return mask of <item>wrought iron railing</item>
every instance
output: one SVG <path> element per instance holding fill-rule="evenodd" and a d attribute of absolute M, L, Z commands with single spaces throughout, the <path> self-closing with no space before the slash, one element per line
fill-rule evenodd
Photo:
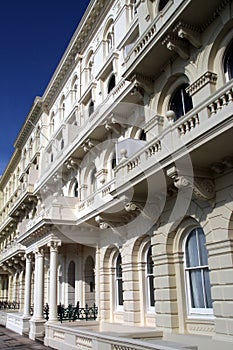
<path fill-rule="evenodd" d="M 85 321 L 92 320 L 96 320 L 98 313 L 98 309 L 96 305 L 95 304 L 91 307 L 89 307 L 87 303 L 84 307 L 80 307 L 79 302 L 77 302 L 76 306 L 71 305 L 71 304 L 66 308 L 60 304 L 59 306 L 58 304 L 58 318 L 62 324 L 63 320 L 64 321 L 87 320 Z"/>
<path fill-rule="evenodd" d="M 11 301 L 0 301 L 0 309 L 7 309 L 18 310 L 20 307 L 20 303 L 15 301 L 9 302 Z"/>
<path fill-rule="evenodd" d="M 85 307 L 80 307 L 80 303 L 78 301 L 76 305 L 76 307 L 69 303 L 68 307 L 63 307 L 65 306 L 60 303 L 57 307 L 57 311 L 58 319 L 62 324 L 63 321 L 67 321 L 86 320 L 86 321 L 91 320 L 96 320 L 98 313 L 98 308 L 94 303 L 94 305 L 90 307 L 86 303 Z M 43 308 L 43 317 L 47 320 L 49 320 L 49 306 L 47 302 Z M 32 317 L 34 311 L 34 307 L 32 306 L 31 305 L 30 312 L 30 313 Z"/>

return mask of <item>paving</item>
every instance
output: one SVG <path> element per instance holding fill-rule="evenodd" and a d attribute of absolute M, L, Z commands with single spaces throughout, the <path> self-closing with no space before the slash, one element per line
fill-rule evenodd
<path fill-rule="evenodd" d="M 37 341 L 34 341 L 30 339 L 25 336 L 22 336 L 10 330 L 9 330 L 2 326 L 0 326 L 0 350 L 29 350 L 47 350 L 52 349 L 52 348 L 45 346 L 41 343 Z"/>

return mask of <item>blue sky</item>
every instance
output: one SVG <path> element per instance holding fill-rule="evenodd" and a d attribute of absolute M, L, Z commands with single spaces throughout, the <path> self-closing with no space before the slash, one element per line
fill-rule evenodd
<path fill-rule="evenodd" d="M 36 96 L 42 96 L 44 91 L 58 64 L 90 0 L 68 0 L 61 2 L 54 0 L 9 0 L 7 1 L 0 1 L 0 103 L 0 119 L 1 123 L 0 134 L 0 174 L 2 174 L 14 150 L 13 144 L 19 132 Z"/>

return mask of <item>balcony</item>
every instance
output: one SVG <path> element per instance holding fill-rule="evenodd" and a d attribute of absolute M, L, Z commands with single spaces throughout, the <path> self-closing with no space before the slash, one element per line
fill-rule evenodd
<path fill-rule="evenodd" d="M 136 182 L 140 179 L 164 168 L 185 156 L 189 156 L 193 167 L 200 168 L 211 169 L 213 164 L 228 156 L 232 158 L 232 124 L 233 120 L 232 109 L 233 92 L 232 81 L 230 83 L 218 91 L 208 99 L 204 101 L 197 108 L 193 108 L 188 114 L 174 122 L 171 119 L 170 125 L 166 128 L 157 136 L 140 149 L 133 154 L 124 154 L 125 159 L 118 164 L 116 171 L 116 186 L 118 193 L 123 192 L 129 182 Z"/>
<path fill-rule="evenodd" d="M 164 67 L 164 63 L 172 59 L 177 55 L 183 56 L 185 60 L 189 55 L 189 49 L 190 45 L 194 47 L 199 47 L 200 45 L 198 38 L 203 30 L 204 31 L 211 22 L 222 10 L 222 1 L 216 0 L 204 3 L 200 0 L 191 1 L 189 0 L 173 0 L 164 12 L 158 14 L 154 20 L 140 36 L 128 54 L 125 59 L 125 71 L 123 75 L 126 79 L 139 71 L 146 76 L 156 76 L 159 71 Z M 199 12 L 199 15 L 194 18 L 193 13 Z M 143 15 L 141 20 L 144 20 Z M 201 12 L 198 10 L 201 8 Z"/>

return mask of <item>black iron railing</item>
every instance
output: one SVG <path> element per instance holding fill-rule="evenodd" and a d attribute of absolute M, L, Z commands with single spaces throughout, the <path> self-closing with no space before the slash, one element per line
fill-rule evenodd
<path fill-rule="evenodd" d="M 0 309 L 7 309 L 18 310 L 20 307 L 20 303 L 15 301 L 9 302 L 11 301 L 0 301 Z"/>
<path fill-rule="evenodd" d="M 66 309 L 62 304 L 58 305 L 58 318 L 60 322 L 67 321 L 84 320 L 88 321 L 89 320 L 96 320 L 98 313 L 98 309 L 96 305 L 95 304 L 91 307 L 89 307 L 87 303 L 84 307 L 80 307 L 79 303 L 78 301 L 75 307 L 73 305 L 69 304 L 69 305 Z"/>
<path fill-rule="evenodd" d="M 94 305 L 90 307 L 86 303 L 85 307 L 80 307 L 80 305 L 78 301 L 75 307 L 71 304 L 70 303 L 68 307 L 64 307 L 64 305 L 59 304 L 57 307 L 58 320 L 62 323 L 63 321 L 67 321 L 86 320 L 86 321 L 91 320 L 96 320 L 98 313 L 98 308 L 94 303 Z M 49 306 L 47 302 L 43 308 L 43 317 L 47 320 L 49 320 Z M 30 309 L 30 314 L 33 315 L 34 308 L 32 305 Z"/>

